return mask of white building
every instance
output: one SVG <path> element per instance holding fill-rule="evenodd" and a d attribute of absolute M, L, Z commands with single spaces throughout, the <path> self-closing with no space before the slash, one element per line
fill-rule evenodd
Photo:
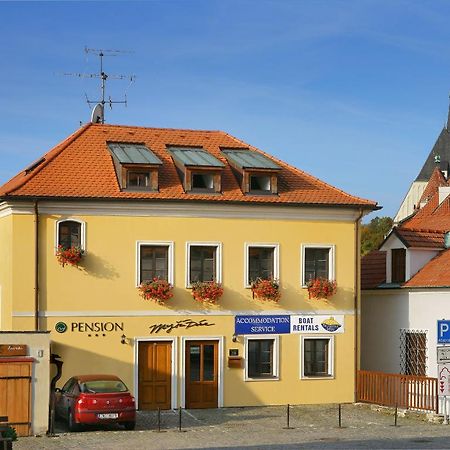
<path fill-rule="evenodd" d="M 450 183 L 440 167 L 436 167 L 419 200 L 419 206 L 413 214 L 394 228 L 385 239 L 379 250 L 363 257 L 362 264 L 361 347 L 361 369 L 367 370 L 437 377 L 437 349 L 438 343 L 437 320 L 450 320 L 450 251 L 449 247 L 450 213 Z"/>

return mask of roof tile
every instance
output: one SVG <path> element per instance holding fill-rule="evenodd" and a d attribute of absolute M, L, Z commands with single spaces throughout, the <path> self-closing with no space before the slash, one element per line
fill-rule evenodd
<path fill-rule="evenodd" d="M 88 124 L 70 136 L 46 154 L 44 162 L 29 173 L 21 172 L 0 188 L 0 197 L 38 197 L 140 199 L 192 200 L 222 202 L 231 202 L 285 204 L 338 205 L 376 209 L 376 202 L 371 201 L 350 195 L 300 170 L 293 167 L 222 131 L 204 131 L 135 127 L 114 125 Z M 117 179 L 111 154 L 108 149 L 107 142 L 138 143 L 147 146 L 162 162 L 159 179 L 159 192 L 143 191 L 139 192 L 121 191 Z M 201 147 L 224 164 L 221 195 L 185 193 L 173 161 L 167 149 L 168 146 Z M 225 148 L 242 148 L 245 147 L 264 155 L 281 167 L 279 174 L 279 194 L 275 196 L 266 196 L 244 195 L 226 159 L 220 149 Z"/>

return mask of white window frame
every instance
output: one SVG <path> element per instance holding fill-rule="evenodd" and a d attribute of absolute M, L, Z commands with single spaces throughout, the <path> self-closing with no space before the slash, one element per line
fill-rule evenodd
<path fill-rule="evenodd" d="M 190 241 L 186 243 L 186 261 L 185 268 L 186 266 L 185 281 L 185 285 L 187 289 L 192 287 L 190 280 L 190 250 L 191 246 L 195 246 L 216 247 L 216 277 L 215 281 L 218 283 L 222 283 L 222 242 L 206 241 L 200 241 L 196 242 Z"/>
<path fill-rule="evenodd" d="M 279 381 L 279 335 L 245 335 L 244 338 L 244 360 L 245 364 L 244 375 L 244 381 L 249 382 L 256 382 Z M 248 342 L 255 340 L 274 340 L 273 349 L 273 365 L 272 369 L 273 375 L 272 377 L 264 378 L 252 378 L 248 376 Z"/>
<path fill-rule="evenodd" d="M 308 248 L 318 248 L 329 249 L 330 253 L 329 257 L 328 278 L 331 282 L 335 280 L 335 244 L 301 244 L 301 256 L 300 275 L 301 285 L 303 288 L 307 288 L 305 277 L 305 270 L 304 272 L 305 264 L 305 250 Z"/>
<path fill-rule="evenodd" d="M 300 379 L 318 380 L 329 379 L 335 379 L 334 370 L 334 361 L 335 357 L 334 344 L 334 335 L 310 334 L 300 336 L 301 340 L 300 363 Z M 322 376 L 308 376 L 304 374 L 304 341 L 308 339 L 326 339 L 329 341 L 328 350 L 328 375 Z"/>
<path fill-rule="evenodd" d="M 136 241 L 136 287 L 140 286 L 140 272 L 141 250 L 141 246 L 168 246 L 168 283 L 174 285 L 174 241 Z"/>
<path fill-rule="evenodd" d="M 272 248 L 274 249 L 274 265 L 273 269 L 274 279 L 280 283 L 279 274 L 279 247 L 280 247 L 278 243 L 261 243 L 245 242 L 244 245 L 244 288 L 251 288 L 249 277 L 248 278 L 249 272 L 249 248 L 253 247 Z"/>
<path fill-rule="evenodd" d="M 64 222 L 70 221 L 79 223 L 81 226 L 80 246 L 82 251 L 86 253 L 86 238 L 85 240 L 86 232 L 86 222 L 80 219 L 68 217 L 66 218 L 57 220 L 55 223 L 55 255 L 56 253 L 58 248 L 59 238 L 59 225 Z"/>

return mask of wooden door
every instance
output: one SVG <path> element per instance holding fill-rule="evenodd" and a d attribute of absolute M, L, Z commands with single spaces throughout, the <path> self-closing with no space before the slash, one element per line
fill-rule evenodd
<path fill-rule="evenodd" d="M 138 401 L 138 407 L 140 410 L 171 409 L 171 385 L 172 363 L 171 359 L 172 351 L 172 342 L 154 341 L 152 342 L 140 342 L 138 353 L 138 370 L 139 374 L 138 385 L 138 390 L 139 394 Z"/>
<path fill-rule="evenodd" d="M 15 428 L 18 436 L 28 436 L 30 432 L 31 380 L 31 362 L 7 362 L 0 361 L 0 416 L 8 416 L 8 424 Z"/>
<path fill-rule="evenodd" d="M 186 369 L 185 378 L 186 382 L 185 386 L 186 390 L 186 408 L 216 408 L 218 405 L 218 341 L 188 341 L 186 344 L 186 355 L 185 353 Z"/>

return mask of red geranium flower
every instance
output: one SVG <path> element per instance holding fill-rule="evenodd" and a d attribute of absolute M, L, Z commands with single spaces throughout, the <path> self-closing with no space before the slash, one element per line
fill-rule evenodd
<path fill-rule="evenodd" d="M 263 279 L 259 278 L 252 282 L 251 287 L 253 298 L 257 298 L 261 300 L 266 300 L 271 301 L 278 302 L 281 296 L 280 288 L 279 284 L 276 280 L 268 279 Z"/>
<path fill-rule="evenodd" d="M 208 282 L 201 282 L 199 281 L 191 284 L 192 290 L 191 292 L 194 299 L 198 301 L 203 302 L 216 303 L 218 299 L 222 296 L 224 291 L 222 285 L 214 281 Z"/>
<path fill-rule="evenodd" d="M 173 286 L 165 280 L 156 277 L 149 281 L 143 281 L 138 288 L 142 297 L 146 300 L 153 300 L 161 304 L 173 297 L 173 291 L 172 293 Z"/>
<path fill-rule="evenodd" d="M 56 257 L 58 261 L 63 267 L 67 264 L 74 266 L 78 266 L 83 254 L 83 252 L 80 247 L 74 246 L 69 247 L 71 248 L 66 248 L 59 244 L 56 253 Z"/>
<path fill-rule="evenodd" d="M 327 299 L 336 293 L 337 289 L 336 281 L 333 280 L 331 281 L 325 278 L 316 278 L 308 281 L 307 286 L 309 297 L 309 299 L 313 298 L 320 299 Z"/>

